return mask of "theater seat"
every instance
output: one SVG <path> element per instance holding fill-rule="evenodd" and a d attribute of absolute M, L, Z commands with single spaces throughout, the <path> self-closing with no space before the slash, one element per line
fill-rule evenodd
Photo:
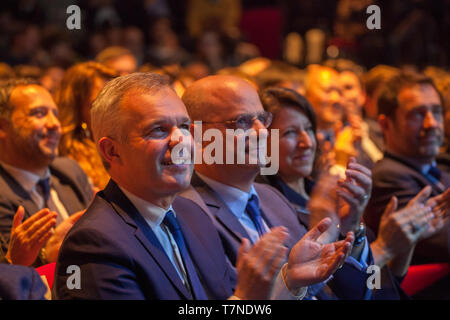
<path fill-rule="evenodd" d="M 41 277 L 45 277 L 50 290 L 52 289 L 53 282 L 56 263 L 50 263 L 37 268 L 36 269 L 38 273 Z"/>
<path fill-rule="evenodd" d="M 403 289 L 407 294 L 411 296 L 419 292 L 444 277 L 450 272 L 449 263 L 442 263 L 440 264 L 435 264 L 415 265 L 409 267 L 408 272 L 401 285 Z"/>

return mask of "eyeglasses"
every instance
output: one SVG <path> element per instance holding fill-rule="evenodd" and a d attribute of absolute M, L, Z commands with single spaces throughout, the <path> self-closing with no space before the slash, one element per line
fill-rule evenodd
<path fill-rule="evenodd" d="M 221 122 L 207 122 L 203 121 L 203 123 L 209 124 L 220 123 L 226 126 L 231 129 L 240 129 L 247 130 L 253 127 L 254 123 L 256 120 L 260 121 L 265 128 L 267 128 L 271 125 L 273 117 L 271 112 L 266 111 L 256 115 L 248 114 L 240 115 L 234 120 L 229 120 Z"/>

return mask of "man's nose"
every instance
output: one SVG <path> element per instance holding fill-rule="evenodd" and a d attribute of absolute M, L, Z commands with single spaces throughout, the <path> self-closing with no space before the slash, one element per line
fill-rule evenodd
<path fill-rule="evenodd" d="M 331 90 L 330 97 L 330 101 L 333 103 L 340 103 L 341 99 L 341 95 L 338 90 L 333 90 L 332 92 Z"/>
<path fill-rule="evenodd" d="M 181 130 L 177 127 L 173 127 L 173 129 L 171 131 L 170 136 L 169 147 L 172 148 L 176 146 L 177 144 L 182 143 L 190 143 L 189 137 L 191 136 L 190 131 L 186 130 Z"/>
<path fill-rule="evenodd" d="M 47 128 L 52 129 L 57 129 L 61 127 L 61 126 L 60 122 L 58 118 L 53 112 L 49 111 L 47 115 L 46 124 Z"/>
<path fill-rule="evenodd" d="M 255 119 L 252 125 L 252 127 L 255 131 L 259 132 L 259 130 L 264 129 L 266 129 L 265 125 L 257 118 L 258 119 Z"/>
<path fill-rule="evenodd" d="M 435 117 L 432 112 L 428 111 L 426 114 L 424 121 L 424 128 L 429 129 L 437 128 L 439 123 L 437 119 Z"/>

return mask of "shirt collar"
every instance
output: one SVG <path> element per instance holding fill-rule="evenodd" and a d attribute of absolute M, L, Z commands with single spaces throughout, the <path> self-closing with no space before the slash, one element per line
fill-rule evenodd
<path fill-rule="evenodd" d="M 245 211 L 249 199 L 253 194 L 257 197 L 259 204 L 260 202 L 259 197 L 252 183 L 249 193 L 234 187 L 221 183 L 203 175 L 197 172 L 195 173 L 210 187 L 227 206 L 234 215 L 239 219 L 241 218 Z"/>
<path fill-rule="evenodd" d="M 397 158 L 416 168 L 422 173 L 426 175 L 431 167 L 434 166 L 436 166 L 436 162 L 434 159 L 432 163 L 424 164 L 419 164 L 413 161 L 412 161 L 406 157 L 400 155 L 391 151 L 387 151 L 388 153 Z"/>
<path fill-rule="evenodd" d="M 171 206 L 167 210 L 151 203 L 137 196 L 123 188 L 124 187 L 118 186 L 122 191 L 132 203 L 150 226 L 153 229 L 158 228 L 164 219 L 167 212 L 171 210 L 174 214 L 176 216 L 175 212 Z"/>
<path fill-rule="evenodd" d="M 50 178 L 50 171 L 48 167 L 45 173 L 42 177 L 36 174 L 29 171 L 18 168 L 5 163 L 1 161 L 1 166 L 20 184 L 25 191 L 31 192 L 38 182 L 42 179 Z"/>

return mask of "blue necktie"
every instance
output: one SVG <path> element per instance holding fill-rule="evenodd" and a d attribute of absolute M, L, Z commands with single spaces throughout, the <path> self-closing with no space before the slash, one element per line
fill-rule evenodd
<path fill-rule="evenodd" d="M 261 236 L 265 233 L 262 220 L 260 211 L 258 198 L 253 194 L 248 201 L 246 208 L 246 211 L 249 216 L 254 224 L 259 235 L 260 236 Z"/>
<path fill-rule="evenodd" d="M 437 181 L 440 181 L 441 175 L 441 173 L 439 169 L 435 166 L 431 166 L 428 172 L 428 174 L 433 176 Z"/>
<path fill-rule="evenodd" d="M 207 298 L 202 286 L 198 277 L 197 272 L 192 261 L 189 253 L 185 244 L 184 237 L 182 233 L 181 229 L 174 215 L 173 211 L 169 210 L 166 214 L 163 222 L 169 229 L 171 233 L 177 244 L 180 254 L 181 254 L 193 293 L 194 298 L 197 300 L 206 300 Z"/>
<path fill-rule="evenodd" d="M 38 181 L 38 184 L 41 189 L 44 200 L 44 208 L 48 208 L 48 202 L 50 194 L 50 187 L 49 178 L 45 178 Z"/>
<path fill-rule="evenodd" d="M 445 188 L 440 181 L 441 177 L 441 173 L 439 169 L 435 166 L 431 166 L 429 169 L 427 174 L 426 175 L 428 179 L 429 180 L 433 183 L 440 192 L 444 192 L 445 190 Z"/>

